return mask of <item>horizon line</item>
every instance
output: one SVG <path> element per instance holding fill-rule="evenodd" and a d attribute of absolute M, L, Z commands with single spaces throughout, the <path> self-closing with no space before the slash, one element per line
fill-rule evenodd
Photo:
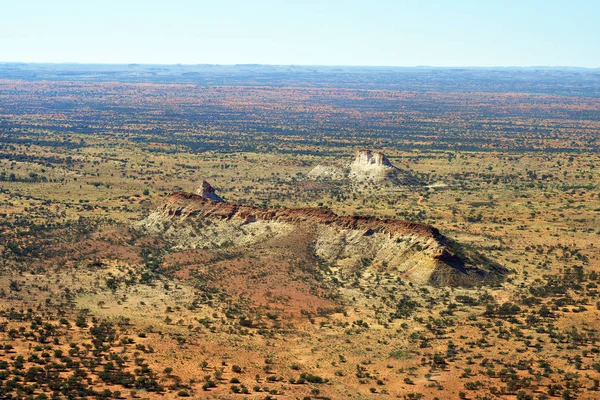
<path fill-rule="evenodd" d="M 66 61 L 57 62 L 35 61 L 0 61 L 0 65 L 5 64 L 46 65 L 78 65 L 129 66 L 195 66 L 239 67 L 259 66 L 284 67 L 319 67 L 338 68 L 342 67 L 347 68 L 435 68 L 445 69 L 447 68 L 478 69 L 532 69 L 536 68 L 555 69 L 584 69 L 595 70 L 600 69 L 600 66 L 592 67 L 588 66 L 566 65 L 491 65 L 487 66 L 479 65 L 368 65 L 346 64 L 281 64 L 259 63 L 237 63 L 233 64 L 225 63 L 157 63 L 135 62 L 88 62 Z"/>

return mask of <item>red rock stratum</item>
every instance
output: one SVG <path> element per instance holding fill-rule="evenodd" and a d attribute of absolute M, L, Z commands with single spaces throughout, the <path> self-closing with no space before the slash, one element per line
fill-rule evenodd
<path fill-rule="evenodd" d="M 224 248 L 249 249 L 268 240 L 286 237 L 299 229 L 309 232 L 312 236 L 310 249 L 319 260 L 342 278 L 354 274 L 374 274 L 387 272 L 416 283 L 443 286 L 467 286 L 495 284 L 502 280 L 507 270 L 498 264 L 444 236 L 433 226 L 393 219 L 382 219 L 370 216 L 339 216 L 329 210 L 320 208 L 292 208 L 268 209 L 213 201 L 191 193 L 177 192 L 168 196 L 158 208 L 138 225 L 144 229 L 161 233 L 177 248 Z"/>

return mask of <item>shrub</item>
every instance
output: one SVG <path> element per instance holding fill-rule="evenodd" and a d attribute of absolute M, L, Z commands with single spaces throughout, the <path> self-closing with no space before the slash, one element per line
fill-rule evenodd
<path fill-rule="evenodd" d="M 242 367 L 238 365 L 233 365 L 232 367 L 232 371 L 236 373 L 241 373 L 242 371 Z"/>

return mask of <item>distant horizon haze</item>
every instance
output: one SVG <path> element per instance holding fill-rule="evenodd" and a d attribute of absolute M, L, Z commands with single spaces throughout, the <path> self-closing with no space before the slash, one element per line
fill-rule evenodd
<path fill-rule="evenodd" d="M 372 65 L 328 64 L 280 64 L 258 63 L 233 63 L 229 64 L 219 63 L 180 63 L 176 62 L 170 63 L 119 62 L 85 62 L 63 61 L 50 62 L 40 61 L 12 61 L 0 60 L 0 64 L 31 65 L 79 66 L 116 66 L 120 67 L 137 66 L 194 67 L 202 66 L 209 67 L 259 67 L 316 68 L 362 68 L 366 69 L 370 68 L 377 69 L 381 68 L 402 69 L 554 69 L 558 70 L 563 69 L 568 69 L 591 70 L 600 69 L 600 66 L 554 65 L 492 65 L 488 66 L 468 65 Z"/>
<path fill-rule="evenodd" d="M 205 64 L 224 65 L 247 64 L 319 66 L 423 66 L 438 67 L 563 66 L 600 68 L 600 0 L 512 0 L 494 1 L 468 0 L 372 0 L 368 2 L 356 0 L 291 0 L 287 1 L 265 0 L 222 0 L 218 2 L 202 0 L 130 0 L 126 1 L 29 0 L 4 2 L 0 19 L 0 60 L 7 62 L 66 63 L 192 65 Z"/>

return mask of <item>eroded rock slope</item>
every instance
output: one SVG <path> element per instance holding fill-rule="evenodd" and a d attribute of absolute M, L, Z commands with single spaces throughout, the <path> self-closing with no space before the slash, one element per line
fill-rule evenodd
<path fill-rule="evenodd" d="M 502 267 L 473 251 L 468 251 L 431 226 L 392 219 L 383 219 L 361 216 L 339 216 L 326 209 L 315 208 L 275 209 L 271 210 L 210 200 L 196 194 L 177 192 L 167 197 L 163 204 L 137 225 L 140 229 L 161 234 L 177 248 L 232 248 L 251 252 L 252 247 L 268 240 L 282 239 L 300 230 L 311 234 L 310 249 L 323 266 L 329 268 L 342 278 L 358 274 L 391 273 L 415 283 L 449 286 L 468 286 L 499 283 L 507 271 Z"/>

